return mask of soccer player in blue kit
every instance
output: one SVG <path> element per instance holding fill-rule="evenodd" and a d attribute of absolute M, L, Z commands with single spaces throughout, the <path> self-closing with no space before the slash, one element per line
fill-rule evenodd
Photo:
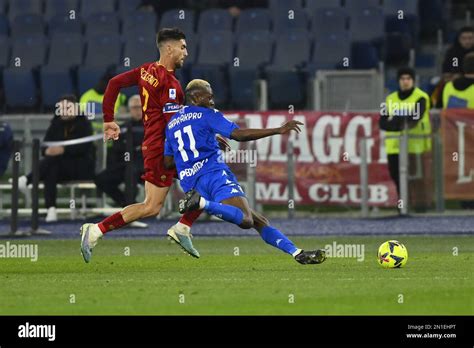
<path fill-rule="evenodd" d="M 212 88 L 207 81 L 196 79 L 190 82 L 186 88 L 186 105 L 173 115 L 166 127 L 165 156 L 164 161 L 165 167 L 170 169 L 176 166 L 181 185 L 186 194 L 184 199 L 180 200 L 179 205 L 180 213 L 201 209 L 239 226 L 244 229 L 255 228 L 265 242 L 293 256 L 295 260 L 301 264 L 318 264 L 324 262 L 326 255 L 323 249 L 307 251 L 298 248 L 282 233 L 270 225 L 268 220 L 264 216 L 250 208 L 244 193 L 236 178 L 224 161 L 218 144 L 216 140 L 216 133 L 240 142 L 254 140 L 278 134 L 287 134 L 293 131 L 300 132 L 301 121 L 288 121 L 279 128 L 265 129 L 240 129 L 238 125 L 227 120 L 218 110 L 214 109 L 214 104 Z"/>

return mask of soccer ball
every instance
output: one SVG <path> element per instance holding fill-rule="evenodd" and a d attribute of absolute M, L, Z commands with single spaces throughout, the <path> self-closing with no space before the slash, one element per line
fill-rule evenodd
<path fill-rule="evenodd" d="M 381 244 L 378 250 L 378 261 L 380 265 L 384 268 L 398 268 L 402 267 L 406 264 L 408 257 L 408 253 L 406 247 L 401 243 L 395 240 L 391 240 L 385 242 Z"/>

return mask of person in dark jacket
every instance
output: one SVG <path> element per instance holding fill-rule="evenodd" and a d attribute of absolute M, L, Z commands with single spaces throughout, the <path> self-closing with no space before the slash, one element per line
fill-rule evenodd
<path fill-rule="evenodd" d="M 127 136 L 121 136 L 119 140 L 114 142 L 112 148 L 108 151 L 107 166 L 105 170 L 100 173 L 95 177 L 95 181 L 97 188 L 112 198 L 118 207 L 124 207 L 135 202 L 128 202 L 124 193 L 118 186 L 125 180 L 127 163 L 127 146 L 126 142 Z M 133 162 L 134 174 L 137 183 L 144 182 L 140 179 L 143 172 L 143 161 L 141 147 L 143 139 L 142 108 L 140 98 L 137 94 L 129 98 L 128 107 L 132 118 L 121 126 L 123 128 L 133 127 L 133 149 L 134 147 Z M 134 198 L 137 192 L 136 187 L 134 187 Z"/>
<path fill-rule="evenodd" d="M 466 55 L 471 52 L 474 52 L 474 27 L 462 27 L 453 45 L 447 50 L 443 63 L 443 74 L 451 80 L 456 77 L 462 75 L 463 60 Z"/>
<path fill-rule="evenodd" d="M 42 151 L 44 158 L 40 160 L 39 167 L 39 173 L 40 181 L 44 182 L 45 205 L 48 210 L 46 218 L 47 222 L 57 221 L 56 205 L 57 185 L 59 182 L 76 180 L 93 180 L 95 170 L 95 147 L 92 141 L 78 144 L 65 146 L 53 146 L 45 147 Z M 76 139 L 86 137 L 92 135 L 93 133 L 91 124 L 87 117 L 77 116 L 77 98 L 72 95 L 68 95 L 61 98 L 56 105 L 56 113 L 52 120 L 44 138 L 44 142 L 55 142 Z M 32 182 L 32 172 L 30 175 L 19 177 L 19 187 L 23 192 L 27 192 L 28 185 Z"/>

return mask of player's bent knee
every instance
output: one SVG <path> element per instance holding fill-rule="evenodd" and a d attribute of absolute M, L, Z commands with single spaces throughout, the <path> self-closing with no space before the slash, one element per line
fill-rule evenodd
<path fill-rule="evenodd" d="M 153 205 L 149 204 L 145 204 L 143 213 L 145 217 L 156 216 L 158 215 L 161 209 L 162 205 L 162 204 Z"/>

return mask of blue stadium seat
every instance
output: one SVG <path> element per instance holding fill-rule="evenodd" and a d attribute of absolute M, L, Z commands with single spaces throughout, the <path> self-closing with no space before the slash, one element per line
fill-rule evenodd
<path fill-rule="evenodd" d="M 195 12 L 191 10 L 177 9 L 172 9 L 174 10 L 169 10 L 163 13 L 160 24 L 160 28 L 166 28 L 177 27 L 187 34 L 194 32 L 195 22 L 195 16 L 196 18 Z"/>
<path fill-rule="evenodd" d="M 37 102 L 37 90 L 32 71 L 28 69 L 12 67 L 4 70 L 3 74 L 5 94 L 5 100 L 7 107 L 16 108 L 26 108 L 35 106 Z"/>
<path fill-rule="evenodd" d="M 121 14 L 125 14 L 130 13 L 136 11 L 138 7 L 141 3 L 143 1 L 139 0 L 119 0 L 118 3 L 118 9 Z"/>
<path fill-rule="evenodd" d="M 280 69 L 275 69 L 267 76 L 269 103 L 270 109 L 281 109 L 288 110 L 288 106 L 291 105 L 298 109 L 303 107 L 306 100 L 306 91 L 307 89 L 303 75 L 297 72 Z"/>
<path fill-rule="evenodd" d="M 22 68 L 27 69 L 32 69 L 44 64 L 46 54 L 48 46 L 47 41 L 43 34 L 36 34 L 28 36 L 23 36 L 14 40 L 12 47 L 12 53 L 10 63 L 10 67 L 16 67 L 18 62 Z"/>
<path fill-rule="evenodd" d="M 318 39 L 325 36 L 329 33 L 341 33 L 346 31 L 347 23 L 347 16 L 346 11 L 341 8 L 320 8 L 315 11 L 312 21 L 311 31 L 312 31 L 314 38 Z"/>
<path fill-rule="evenodd" d="M 376 7 L 367 7 L 353 12 L 350 19 L 350 30 L 353 36 L 353 41 L 372 41 L 379 40 L 383 39 L 384 31 L 385 28 L 384 17 L 381 9 Z"/>
<path fill-rule="evenodd" d="M 123 67 L 125 61 L 129 63 L 129 67 L 124 67 L 129 69 L 134 68 L 144 63 L 156 60 L 158 56 L 157 47 L 153 36 L 139 36 L 131 40 L 125 42 L 124 48 L 124 52 L 123 57 L 121 62 Z"/>
<path fill-rule="evenodd" d="M 114 13 L 99 13 L 89 16 L 85 21 L 85 35 L 89 37 L 91 36 L 95 36 L 111 34 L 115 34 L 119 33 L 119 21 Z"/>
<path fill-rule="evenodd" d="M 222 31 L 232 31 L 232 25 L 233 19 L 231 15 L 228 10 L 222 9 L 209 9 L 201 12 L 200 14 L 198 26 L 198 32 L 201 34 L 205 32 L 221 30 Z"/>
<path fill-rule="evenodd" d="M 84 48 L 82 36 L 80 34 L 58 33 L 51 38 L 48 66 L 54 67 L 66 70 L 81 65 L 84 54 Z"/>
<path fill-rule="evenodd" d="M 78 92 L 80 96 L 86 91 L 94 87 L 100 80 L 107 70 L 107 67 L 91 67 L 82 65 L 78 68 L 77 73 L 78 88 Z"/>
<path fill-rule="evenodd" d="M 383 10 L 385 15 L 398 15 L 398 11 L 403 10 L 403 15 L 418 15 L 418 0 L 383 0 Z"/>
<path fill-rule="evenodd" d="M 275 14 L 280 14 L 284 13 L 284 14 L 288 15 L 288 11 L 293 10 L 302 10 L 303 8 L 303 4 L 301 0 L 269 0 L 269 7 L 272 13 Z M 313 1 L 315 0 L 310 0 Z"/>
<path fill-rule="evenodd" d="M 111 13 L 115 12 L 116 6 L 116 0 L 81 0 L 81 15 L 84 19 L 91 15 L 99 13 L 104 13 L 108 12 Z"/>
<path fill-rule="evenodd" d="M 341 1 L 339 0 L 309 0 L 311 1 L 306 1 L 305 8 L 306 12 L 308 13 L 311 18 L 317 10 L 324 8 L 338 8 L 342 7 Z"/>
<path fill-rule="evenodd" d="M 385 47 L 385 57 L 386 55 L 385 63 L 393 65 L 399 65 L 408 63 L 410 49 L 413 45 L 413 41 L 409 34 L 400 32 L 387 33 L 387 37 Z"/>
<path fill-rule="evenodd" d="M 49 20 L 48 27 L 48 33 L 50 37 L 56 33 L 61 33 L 80 34 L 81 36 L 82 30 L 82 22 L 80 18 L 71 19 L 67 16 L 61 15 L 56 15 Z"/>
<path fill-rule="evenodd" d="M 0 14 L 0 37 L 9 35 L 9 21 L 7 16 L 3 14 Z"/>
<path fill-rule="evenodd" d="M 350 13 L 359 12 L 361 9 L 369 7 L 378 7 L 382 4 L 380 4 L 380 0 L 346 0 L 345 3 L 345 7 L 348 11 Z"/>
<path fill-rule="evenodd" d="M 42 15 L 43 9 L 43 0 L 9 0 L 9 17 L 12 21 L 16 16 L 26 14 L 33 14 Z"/>
<path fill-rule="evenodd" d="M 238 33 L 247 31 L 262 30 L 270 30 L 271 26 L 271 17 L 269 9 L 259 8 L 251 8 L 242 11 L 238 18 L 236 26 L 236 32 Z"/>
<path fill-rule="evenodd" d="M 22 15 L 17 15 L 11 24 L 11 36 L 16 37 L 27 35 L 41 33 L 42 35 L 45 31 L 45 26 L 43 22 L 42 16 L 34 14 L 26 14 Z"/>
<path fill-rule="evenodd" d="M 40 69 L 40 85 L 42 96 L 42 102 L 43 106 L 49 108 L 53 107 L 58 101 L 61 96 L 65 94 L 74 94 L 74 89 L 72 80 L 70 72 L 67 70 L 58 69 L 57 67 L 53 66 L 45 66 Z"/>
<path fill-rule="evenodd" d="M 243 110 L 255 110 L 257 101 L 256 84 L 259 75 L 257 69 L 250 69 L 229 67 L 230 92 L 232 103 L 232 108 Z"/>
<path fill-rule="evenodd" d="M 226 108 L 227 106 L 229 95 L 229 86 L 225 68 L 221 66 L 211 65 L 194 65 L 191 69 L 190 75 L 190 79 L 194 79 L 196 78 L 203 79 L 209 82 L 213 88 L 214 96 L 214 100 L 216 104 L 216 108 Z"/>
<path fill-rule="evenodd" d="M 8 66 L 10 57 L 10 41 L 8 37 L 4 36 L 0 36 L 0 69 L 4 68 L 4 67 Z"/>
<path fill-rule="evenodd" d="M 319 37 L 315 42 L 314 48 L 311 61 L 308 67 L 308 71 L 312 73 L 320 69 L 341 69 L 345 68 L 349 69 L 352 68 L 351 59 L 351 38 L 349 32 L 343 32 L 341 33 L 334 33 Z M 344 66 L 344 58 L 348 58 L 348 66 Z"/>
<path fill-rule="evenodd" d="M 142 11 L 136 11 L 129 13 L 122 15 L 122 30 L 123 34 L 127 40 L 135 36 L 140 36 L 151 35 L 155 38 L 156 27 L 156 23 L 157 19 L 155 14 L 150 12 Z"/>
<path fill-rule="evenodd" d="M 373 44 L 367 41 L 354 42 L 352 46 L 352 61 L 354 69 L 366 69 L 377 68 L 379 60 L 377 49 Z"/>
<path fill-rule="evenodd" d="M 122 45 L 120 37 L 117 33 L 114 35 L 106 35 L 94 37 L 89 38 L 87 46 L 87 51 L 85 59 L 84 64 L 90 67 L 107 67 L 113 65 L 120 64 L 120 58 L 122 55 Z"/>
<path fill-rule="evenodd" d="M 430 36 L 431 35 L 435 35 L 438 29 L 446 29 L 447 25 L 447 17 L 450 13 L 447 8 L 447 3 L 442 0 L 419 0 L 419 8 L 423 10 L 423 14 L 420 18 L 420 26 L 424 35 Z"/>
<path fill-rule="evenodd" d="M 245 32 L 239 35 L 239 39 L 237 41 L 237 50 L 236 55 L 239 59 L 239 68 L 254 68 L 251 70 L 255 70 L 271 61 L 273 44 L 273 35 L 268 31 L 260 31 L 253 31 Z"/>
<path fill-rule="evenodd" d="M 293 30 L 308 30 L 309 22 L 308 15 L 304 10 L 300 9 L 295 9 L 291 17 L 285 12 L 276 13 L 273 18 L 273 30 L 275 34 L 279 35 L 287 32 Z"/>
<path fill-rule="evenodd" d="M 210 32 L 206 35 L 201 37 L 199 43 L 199 51 L 197 61 L 198 64 L 207 64 L 220 65 L 224 64 L 226 65 L 232 63 L 233 57 L 233 45 L 232 32 L 228 31 L 216 31 L 214 32 Z"/>
<path fill-rule="evenodd" d="M 274 57 L 274 61 L 272 63 L 272 67 L 281 68 L 288 70 L 293 70 L 299 68 L 309 61 L 310 55 L 311 42 L 306 31 L 302 30 L 296 30 L 294 31 L 281 34 L 276 41 L 276 45 Z"/>
<path fill-rule="evenodd" d="M 7 1 L 8 0 L 0 0 L 0 14 L 4 14 L 6 13 Z"/>
<path fill-rule="evenodd" d="M 79 0 L 47 0 L 45 3 L 45 18 L 48 20 L 56 16 L 70 16 L 73 14 L 76 19 L 80 18 L 79 17 Z M 70 12 L 74 10 L 74 13 Z"/>

